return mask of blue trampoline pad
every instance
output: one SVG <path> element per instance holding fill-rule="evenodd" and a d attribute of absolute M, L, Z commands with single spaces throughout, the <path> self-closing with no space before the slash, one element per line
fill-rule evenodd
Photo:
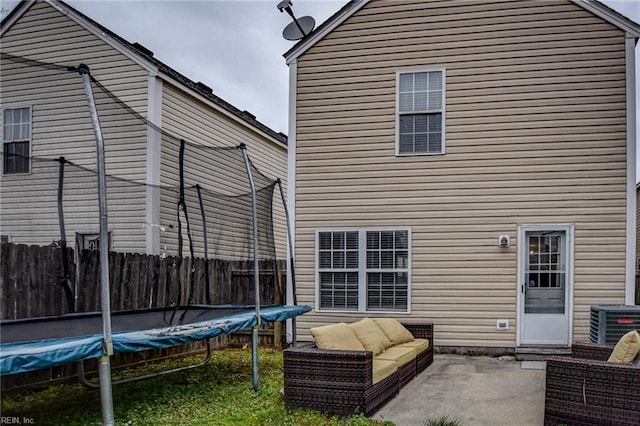
<path fill-rule="evenodd" d="M 52 317 L 0 321 L 0 375 L 20 373 L 101 356 L 106 353 L 103 347 L 102 318 L 100 311 Z M 235 332 L 256 325 L 257 321 L 254 308 L 246 306 L 239 307 L 230 305 L 218 306 L 197 305 L 178 309 L 171 308 L 112 313 L 112 337 L 114 352 L 120 353 L 172 347 Z M 260 310 L 261 324 L 286 320 L 310 311 L 310 306 L 297 306 L 282 305 L 265 307 Z"/>

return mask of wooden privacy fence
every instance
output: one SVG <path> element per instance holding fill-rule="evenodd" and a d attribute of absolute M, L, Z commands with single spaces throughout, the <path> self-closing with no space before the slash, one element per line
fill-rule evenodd
<path fill-rule="evenodd" d="M 196 304 L 206 303 L 205 268 L 208 268 L 210 280 L 210 300 L 213 305 L 225 304 L 254 305 L 253 261 L 232 261 L 217 259 L 197 259 L 148 255 L 110 252 L 109 256 L 111 307 L 112 311 L 116 311 L 173 306 L 177 303 L 186 304 L 193 289 L 192 302 Z M 68 313 L 67 301 L 61 283 L 64 273 L 61 248 L 50 246 L 31 246 L 5 243 L 0 245 L 0 315 L 2 319 L 12 319 L 59 315 Z M 75 312 L 101 311 L 99 276 L 99 256 L 97 251 L 84 250 L 79 253 L 77 265 L 72 249 L 66 248 L 70 285 L 74 291 Z M 285 302 L 283 261 L 260 261 L 260 300 L 262 305 L 281 304 Z M 2 377 L 2 390 L 69 377 L 75 375 L 75 366 L 63 366 L 35 372 Z M 182 347 L 159 350 L 146 353 L 118 354 L 113 361 L 114 366 L 131 364 L 152 358 L 164 357 L 198 349 L 201 345 L 195 344 Z M 270 324 L 260 331 L 261 343 L 280 346 L 282 342 L 281 324 Z M 240 334 L 235 336 L 224 336 L 216 340 L 218 345 L 243 343 L 247 339 Z"/>

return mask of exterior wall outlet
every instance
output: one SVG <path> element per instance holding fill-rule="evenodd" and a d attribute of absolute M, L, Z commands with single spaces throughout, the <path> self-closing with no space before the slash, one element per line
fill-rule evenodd
<path fill-rule="evenodd" d="M 509 328 L 509 320 L 497 320 L 496 325 L 497 330 L 508 330 Z"/>

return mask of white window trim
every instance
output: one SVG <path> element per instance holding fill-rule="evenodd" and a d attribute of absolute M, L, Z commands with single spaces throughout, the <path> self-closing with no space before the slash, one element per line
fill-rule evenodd
<path fill-rule="evenodd" d="M 412 297 L 412 228 L 404 226 L 396 227 L 380 227 L 344 228 L 340 227 L 315 229 L 315 243 L 314 247 L 315 255 L 315 311 L 326 313 L 348 313 L 353 314 L 368 313 L 373 314 L 406 315 L 411 314 Z M 391 310 L 387 311 L 380 310 L 366 311 L 366 274 L 369 269 L 366 266 L 366 232 L 379 232 L 381 231 L 406 231 L 408 236 L 407 273 L 407 311 Z M 333 309 L 321 308 L 320 303 L 320 264 L 319 235 L 324 232 L 358 232 L 358 310 L 341 309 L 339 308 Z"/>
<path fill-rule="evenodd" d="M 10 109 L 18 109 L 27 108 L 29 109 L 30 129 L 30 136 L 28 140 L 29 146 L 29 150 L 28 154 L 30 158 L 29 161 L 29 171 L 20 173 L 5 173 L 4 166 L 4 157 L 2 160 L 0 166 L 1 174 L 3 178 L 9 178 L 13 176 L 23 176 L 32 174 L 32 163 L 31 159 L 33 150 L 33 109 L 32 105 L 27 105 L 15 104 L 17 105 L 5 106 L 3 105 L 0 111 L 0 132 L 2 133 L 1 142 L 2 153 L 4 150 L 4 143 L 11 143 L 17 141 L 6 141 L 4 137 L 4 111 Z"/>
<path fill-rule="evenodd" d="M 425 156 L 444 155 L 446 152 L 446 68 L 420 68 L 418 69 L 404 69 L 396 71 L 395 102 L 395 154 L 397 157 L 418 156 Z M 408 73 L 432 72 L 434 71 L 438 71 L 442 72 L 442 139 L 441 152 L 421 153 L 400 153 L 400 89 L 400 75 Z"/>

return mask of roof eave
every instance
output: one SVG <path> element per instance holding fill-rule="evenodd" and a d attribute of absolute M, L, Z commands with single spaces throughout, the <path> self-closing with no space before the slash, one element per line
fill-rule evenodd
<path fill-rule="evenodd" d="M 0 36 L 4 35 L 5 32 L 9 30 L 18 19 L 34 4 L 36 0 L 22 0 L 17 6 L 13 8 L 9 14 L 0 22 Z"/>
<path fill-rule="evenodd" d="M 570 0 L 575 4 L 579 6 L 610 23 L 620 29 L 630 34 L 637 39 L 640 37 L 640 25 L 631 20 L 596 0 Z"/>
<path fill-rule="evenodd" d="M 213 94 L 199 93 L 184 81 L 196 84 L 187 77 L 153 57 L 144 54 L 135 49 L 130 43 L 115 33 L 60 0 L 45 0 L 48 4 L 80 25 L 148 71 L 150 76 L 158 77 L 192 94 L 198 94 L 199 99 L 239 124 L 255 132 L 281 148 L 287 149 L 287 140 L 274 130 L 254 119 L 241 118 L 241 112 L 234 106 Z M 1 29 L 3 34 L 23 15 L 36 0 L 24 0 L 3 20 Z M 228 105 L 227 109 L 218 103 Z"/>
<path fill-rule="evenodd" d="M 293 62 L 316 43 L 360 9 L 367 4 L 370 0 L 351 0 L 351 1 L 308 36 L 295 45 L 283 55 L 288 65 Z M 603 19 L 622 30 L 632 35 L 636 38 L 640 38 L 640 25 L 604 5 L 596 0 L 570 0 L 575 4 Z"/>
<path fill-rule="evenodd" d="M 367 4 L 371 0 L 352 0 L 323 23 L 314 31 L 295 45 L 283 55 L 286 59 L 286 63 L 289 64 L 294 61 L 318 41 L 323 38 L 334 29 L 341 24 L 348 18 Z"/>

